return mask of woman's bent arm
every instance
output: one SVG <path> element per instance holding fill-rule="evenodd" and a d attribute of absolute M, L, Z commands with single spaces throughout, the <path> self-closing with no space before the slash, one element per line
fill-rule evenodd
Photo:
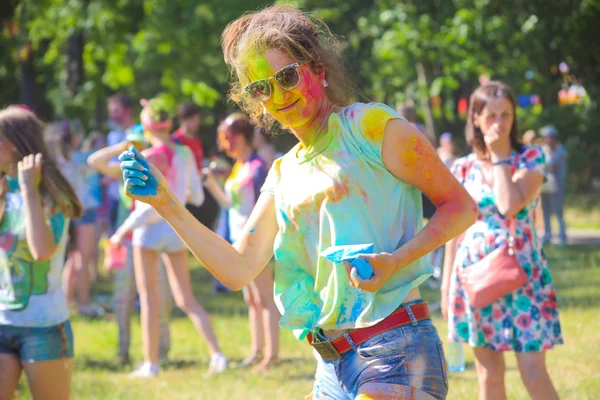
<path fill-rule="evenodd" d="M 436 206 L 437 210 L 424 229 L 393 253 L 397 261 L 398 268 L 402 268 L 422 257 L 458 235 L 474 223 L 477 216 L 477 208 L 470 196 L 442 162 L 429 142 L 415 127 L 403 120 L 397 119 L 388 122 L 386 126 L 382 149 L 382 155 L 384 163 L 390 172 L 399 179 L 416 187 L 428 197 Z"/>
<path fill-rule="evenodd" d="M 494 179 L 493 190 L 498 210 L 504 217 L 513 217 L 532 201 L 538 194 L 544 178 L 542 174 L 535 171 L 524 169 L 519 170 L 513 175 L 510 166 L 506 165 L 493 166 L 493 175 Z"/>

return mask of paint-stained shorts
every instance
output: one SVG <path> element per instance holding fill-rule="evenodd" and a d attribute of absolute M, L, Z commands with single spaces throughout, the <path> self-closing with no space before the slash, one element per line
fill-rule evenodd
<path fill-rule="evenodd" d="M 70 321 L 68 320 L 60 324 L 47 327 L 21 327 L 5 325 L 0 325 L 0 354 L 12 354 L 16 356 L 24 362 L 38 362 L 55 360 L 74 357 L 74 341 Z"/>
<path fill-rule="evenodd" d="M 93 209 L 84 209 L 80 218 L 76 220 L 73 220 L 73 224 L 76 226 L 82 225 L 95 224 L 97 220 L 97 211 L 94 207 Z"/>
<path fill-rule="evenodd" d="M 317 361 L 317 368 L 312 396 L 316 400 L 353 400 L 361 393 L 369 394 L 370 390 L 367 386 L 375 387 L 381 383 L 379 389 L 384 386 L 389 390 L 390 398 L 413 399 L 417 390 L 426 393 L 433 399 L 445 399 L 448 391 L 447 367 L 442 344 L 437 331 L 430 318 L 418 322 L 413 318 L 415 323 L 399 327 L 376 336 L 357 346 L 353 346 L 354 350 L 344 353 L 340 360 L 326 361 L 314 350 Z M 421 303 L 422 299 L 404 304 L 403 306 Z"/>

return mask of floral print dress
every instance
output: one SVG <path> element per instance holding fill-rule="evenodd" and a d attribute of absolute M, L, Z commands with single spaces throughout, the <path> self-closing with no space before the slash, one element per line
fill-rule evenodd
<path fill-rule="evenodd" d="M 481 309 L 471 308 L 456 272 L 458 268 L 465 268 L 480 260 L 495 249 L 505 244 L 509 233 L 508 220 L 498 212 L 492 188 L 484 181 L 482 169 L 474 153 L 455 161 L 452 171 L 478 205 L 479 215 L 476 223 L 467 230 L 463 239 L 458 245 L 449 290 L 449 341 L 454 342 L 467 342 L 473 347 L 483 347 L 496 351 L 534 352 L 546 350 L 563 343 L 556 296 L 551 277 L 534 225 L 534 215 L 539 196 L 516 215 L 516 229 L 515 246 L 518 258 L 529 279 L 527 284 Z M 544 154 L 538 146 L 523 148 L 517 158 L 517 169 L 527 169 L 543 173 L 545 163 Z M 517 152 L 513 151 L 511 158 L 512 165 Z"/>

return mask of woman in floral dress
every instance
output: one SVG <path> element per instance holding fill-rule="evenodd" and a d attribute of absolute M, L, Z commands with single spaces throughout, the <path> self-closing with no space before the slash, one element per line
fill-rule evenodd
<path fill-rule="evenodd" d="M 555 293 L 550 272 L 534 227 L 534 213 L 539 200 L 539 190 L 543 180 L 544 154 L 538 146 L 526 147 L 518 142 L 514 98 L 509 87 L 499 82 L 491 82 L 476 90 L 472 95 L 466 130 L 466 137 L 474 152 L 457 160 L 452 167 L 453 173 L 478 204 L 479 214 L 478 221 L 466 231 L 464 236 L 447 243 L 442 288 L 442 311 L 449 324 L 449 341 L 454 342 L 468 342 L 474 349 L 481 399 L 505 399 L 504 377 L 505 369 L 503 351 L 515 351 L 522 379 L 531 397 L 535 399 L 559 399 L 545 366 L 545 351 L 563 343 Z M 509 225 L 510 221 L 516 221 L 515 246 L 519 260 L 529 279 L 525 285 L 481 309 L 471 307 L 457 274 L 457 268 L 467 268 L 497 248 L 505 244 L 510 232 Z"/>

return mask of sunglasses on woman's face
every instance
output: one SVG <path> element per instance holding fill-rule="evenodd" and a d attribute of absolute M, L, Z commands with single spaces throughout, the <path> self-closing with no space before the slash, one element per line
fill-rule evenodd
<path fill-rule="evenodd" d="M 252 99 L 264 102 L 270 98 L 272 92 L 271 87 L 270 80 L 274 80 L 281 89 L 288 90 L 294 89 L 300 83 L 300 76 L 297 70 L 300 66 L 305 64 L 305 62 L 297 63 L 291 64 L 280 69 L 271 77 L 255 81 L 247 85 L 244 90 Z"/>

